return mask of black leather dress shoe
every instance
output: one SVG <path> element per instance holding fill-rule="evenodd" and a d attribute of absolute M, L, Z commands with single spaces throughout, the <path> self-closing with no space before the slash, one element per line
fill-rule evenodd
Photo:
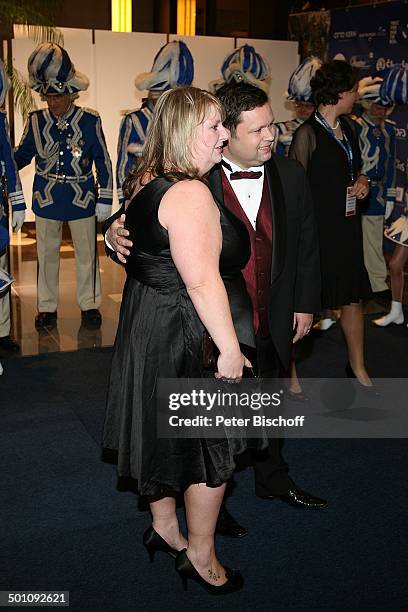
<path fill-rule="evenodd" d="M 91 309 L 87 310 L 81 311 L 81 316 L 82 322 L 97 327 L 95 326 L 100 326 L 102 321 L 102 317 L 100 311 L 97 309 Z"/>
<path fill-rule="evenodd" d="M 285 493 L 281 495 L 277 496 L 267 495 L 269 496 L 262 496 L 263 499 L 279 499 L 292 506 L 296 508 L 300 508 L 319 509 L 327 507 L 328 504 L 326 500 L 316 497 L 306 492 L 299 489 L 295 486 L 290 489 Z"/>
<path fill-rule="evenodd" d="M 247 534 L 247 530 L 238 523 L 231 515 L 224 506 L 221 506 L 216 526 L 216 533 L 227 537 L 238 538 L 244 537 Z"/>
<path fill-rule="evenodd" d="M 4 356 L 16 354 L 21 351 L 20 350 L 20 345 L 16 342 L 8 335 L 9 336 L 1 337 L 0 340 L 0 354 Z"/>
<path fill-rule="evenodd" d="M 57 318 L 57 312 L 39 312 L 35 319 L 35 325 L 36 329 L 39 329 L 50 326 L 55 325 Z"/>

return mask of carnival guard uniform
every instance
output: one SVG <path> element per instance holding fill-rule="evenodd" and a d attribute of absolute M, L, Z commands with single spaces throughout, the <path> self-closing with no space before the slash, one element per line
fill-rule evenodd
<path fill-rule="evenodd" d="M 368 176 L 370 180 L 370 191 L 368 205 L 362 211 L 363 242 L 364 246 L 365 264 L 368 271 L 373 292 L 387 291 L 388 287 L 386 281 L 387 273 L 386 266 L 382 250 L 384 221 L 384 215 L 394 207 L 396 194 L 395 182 L 396 178 L 395 165 L 395 151 L 396 139 L 394 123 L 388 119 L 378 125 L 373 123 L 365 113 L 356 119 L 362 156 L 362 173 Z"/>
<path fill-rule="evenodd" d="M 162 47 L 155 56 L 152 67 L 151 72 L 139 74 L 134 81 L 136 86 L 140 91 L 148 90 L 148 97 L 144 99 L 141 108 L 130 111 L 125 114 L 122 120 L 119 132 L 117 155 L 116 178 L 117 192 L 120 205 L 124 205 L 125 199 L 123 192 L 123 185 L 126 178 L 142 154 L 148 128 L 152 117 L 155 104 L 163 91 L 177 87 L 191 85 L 194 77 L 194 65 L 192 56 L 186 44 L 181 41 L 171 41 Z"/>
<path fill-rule="evenodd" d="M 297 107 L 301 105 L 306 105 L 310 107 L 310 115 L 314 110 L 314 105 L 312 99 L 312 92 L 310 82 L 313 77 L 322 64 L 321 60 L 314 55 L 305 59 L 290 76 L 287 93 L 286 94 L 286 100 L 294 104 L 295 115 L 292 119 L 275 123 L 276 132 L 275 151 L 278 155 L 287 156 L 293 137 L 295 131 L 303 124 L 306 119 L 297 116 Z"/>
<path fill-rule="evenodd" d="M 12 227 L 15 232 L 19 231 L 23 225 L 26 207 L 19 177 L 12 150 L 6 113 L 4 110 L 0 110 L 0 174 L 1 178 L 0 199 L 0 270 L 5 270 L 7 266 L 7 255 L 6 248 L 9 240 L 8 236 L 9 230 L 9 212 L 12 216 Z M 0 297 L 0 352 L 15 352 L 20 348 L 10 337 L 10 296 L 8 292 Z M 0 106 L 2 106 L 9 87 L 9 82 L 2 62 L 0 60 Z M 11 211 L 9 211 L 9 201 L 11 205 Z"/>
<path fill-rule="evenodd" d="M 287 156 L 293 137 L 294 132 L 302 125 L 304 121 L 297 117 L 295 117 L 292 119 L 281 122 L 275 123 L 276 132 L 275 151 L 278 155 L 283 156 Z"/>
<path fill-rule="evenodd" d="M 120 128 L 118 142 L 116 174 L 117 192 L 120 205 L 122 206 L 125 200 L 123 192 L 123 185 L 126 178 L 134 166 L 138 158 L 141 156 L 149 124 L 152 118 L 154 105 L 151 100 L 146 99 L 143 103 L 142 107 L 128 113 L 123 117 Z"/>
<path fill-rule="evenodd" d="M 362 161 L 362 172 L 370 179 L 370 193 L 366 206 L 362 210 L 362 223 L 365 266 L 369 275 L 371 285 L 374 293 L 388 295 L 387 274 L 387 268 L 383 252 L 384 218 L 388 217 L 395 205 L 396 193 L 396 175 L 395 160 L 396 138 L 394 122 L 385 117 L 391 113 L 395 104 L 384 95 L 380 96 L 380 90 L 384 81 L 384 76 L 364 77 L 359 83 L 359 95 L 364 111 L 360 117 L 353 116 L 358 134 Z"/>
<path fill-rule="evenodd" d="M 56 319 L 59 273 L 59 253 L 62 235 L 62 221 L 68 221 L 75 251 L 77 278 L 77 299 L 82 312 L 82 318 L 92 323 L 100 323 L 99 307 L 101 302 L 100 278 L 96 245 L 96 220 L 103 221 L 110 215 L 112 200 L 112 169 L 99 115 L 96 111 L 76 106 L 72 102 L 78 91 L 88 87 L 87 78 L 76 72 L 65 50 L 54 44 L 45 43 L 35 50 L 29 60 L 30 83 L 32 87 L 43 94 L 49 106 L 53 95 L 70 96 L 67 111 L 56 116 L 49 108 L 32 112 L 26 124 L 21 142 L 15 153 L 18 168 L 24 168 L 35 157 L 35 173 L 32 206 L 36 219 L 38 266 L 38 305 L 39 315 L 36 320 L 37 327 L 42 327 Z M 92 170 L 96 168 L 96 180 Z"/>

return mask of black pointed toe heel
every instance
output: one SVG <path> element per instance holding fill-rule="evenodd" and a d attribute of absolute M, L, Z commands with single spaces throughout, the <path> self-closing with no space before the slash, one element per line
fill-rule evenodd
<path fill-rule="evenodd" d="M 151 562 L 153 562 L 156 551 L 164 552 L 171 556 L 171 557 L 176 558 L 178 551 L 174 549 L 156 532 L 152 526 L 145 531 L 143 538 L 143 543 L 149 555 Z"/>
<path fill-rule="evenodd" d="M 357 378 L 349 362 L 347 362 L 345 369 L 346 375 L 348 379 L 354 379 L 357 384 L 359 389 L 364 392 L 367 396 L 374 397 L 380 397 L 381 393 L 375 385 L 367 386 L 362 384 Z"/>
<path fill-rule="evenodd" d="M 244 579 L 239 571 L 228 567 L 224 567 L 227 582 L 220 586 L 212 585 L 202 578 L 188 558 L 186 552 L 187 549 L 184 549 L 176 555 L 176 570 L 179 574 L 182 580 L 184 590 L 187 590 L 188 579 L 193 580 L 199 584 L 211 595 L 221 595 L 235 592 L 241 589 L 244 583 Z"/>

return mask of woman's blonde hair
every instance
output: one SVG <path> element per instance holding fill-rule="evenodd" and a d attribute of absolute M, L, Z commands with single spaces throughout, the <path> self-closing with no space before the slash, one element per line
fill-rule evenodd
<path fill-rule="evenodd" d="M 198 168 L 193 164 L 191 147 L 194 141 L 197 128 L 205 119 L 211 110 L 219 112 L 222 119 L 224 114 L 220 101 L 210 93 L 201 89 L 189 86 L 172 89 L 162 94 L 157 102 L 148 131 L 143 151 L 143 155 L 139 163 L 129 174 L 124 185 L 125 196 L 129 199 L 138 183 L 143 182 L 143 177 L 147 175 L 154 177 L 165 175 L 172 181 L 182 180 L 186 178 L 195 179 L 200 178 Z"/>

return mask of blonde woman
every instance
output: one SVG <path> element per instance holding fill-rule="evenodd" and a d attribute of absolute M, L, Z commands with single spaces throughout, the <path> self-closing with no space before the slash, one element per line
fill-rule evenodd
<path fill-rule="evenodd" d="M 222 110 L 219 101 L 209 93 L 188 86 L 164 93 L 157 103 L 140 165 L 129 177 L 127 188 L 133 196 L 126 212 L 126 224 L 133 247 L 126 264 L 127 276 L 113 357 L 103 443 L 105 448 L 118 450 L 118 475 L 136 478 L 139 493 L 149 498 L 153 523 L 144 536 L 144 543 L 152 558 L 157 549 L 176 557 L 176 567 L 184 580 L 193 579 L 213 595 L 231 592 L 242 588 L 243 580 L 239 572 L 222 566 L 215 555 L 214 531 L 226 484 L 234 469 L 234 440 L 157 439 L 155 427 L 156 406 L 155 399 L 157 378 L 201 377 L 202 337 L 205 327 L 220 351 L 217 376 L 234 382 L 242 376 L 244 365 L 250 365 L 242 353 L 233 323 L 226 290 L 219 273 L 230 270 L 230 277 L 246 307 L 248 325 L 252 325 L 252 315 L 241 272 L 250 254 L 249 238 L 242 224 L 219 209 L 203 179 L 214 164 L 220 162 L 223 143 L 229 136 L 222 124 Z M 188 540 L 181 534 L 175 510 L 176 492 L 184 492 L 188 530 Z M 246 441 L 242 438 L 237 445 L 246 449 Z"/>

